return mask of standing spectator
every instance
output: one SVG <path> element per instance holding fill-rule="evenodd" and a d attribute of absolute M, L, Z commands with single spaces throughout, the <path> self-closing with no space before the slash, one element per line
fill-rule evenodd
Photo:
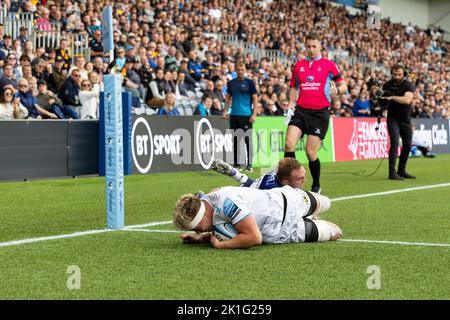
<path fill-rule="evenodd" d="M 181 115 L 180 114 L 178 110 L 175 106 L 175 97 L 174 93 L 170 92 L 165 97 L 163 106 L 159 109 L 158 114 L 159 115 L 177 116 Z"/>
<path fill-rule="evenodd" d="M 308 135 L 306 143 L 306 154 L 309 161 L 309 167 L 313 179 L 312 192 L 321 193 L 320 180 L 320 172 L 321 166 L 317 153 L 328 129 L 330 113 L 328 109 L 331 101 L 330 97 L 330 93 L 337 93 L 343 94 L 347 92 L 347 87 L 341 74 L 334 62 L 321 56 L 322 46 L 320 42 L 320 38 L 315 34 L 311 34 L 306 37 L 306 47 L 308 56 L 295 64 L 290 81 L 289 108 L 293 109 L 296 104 L 295 113 L 290 122 L 286 133 L 285 152 L 285 157 L 290 157 L 295 158 L 295 150 L 298 140 L 302 138 L 304 134 Z M 333 80 L 339 88 L 333 87 L 333 92 L 330 89 L 330 80 Z"/>
<path fill-rule="evenodd" d="M 7 86 L 7 87 L 0 90 L 1 94 L 0 99 L 0 119 L 2 120 L 25 119 L 28 115 L 28 111 L 20 102 L 20 98 L 14 98 L 15 89 L 11 86 Z"/>
<path fill-rule="evenodd" d="M 77 69 L 73 69 L 70 77 L 66 79 L 61 88 L 59 92 L 58 97 L 62 100 L 63 104 L 61 109 L 64 115 L 69 117 L 73 119 L 79 119 L 77 112 L 75 112 L 73 108 L 82 107 L 79 98 L 79 93 L 81 78 L 81 72 Z"/>
<path fill-rule="evenodd" d="M 238 146 L 238 140 L 236 134 L 236 130 L 241 129 L 245 135 L 244 139 L 246 147 L 246 170 L 250 172 L 253 171 L 252 166 L 252 157 L 251 134 L 252 124 L 255 122 L 257 114 L 256 106 L 258 102 L 258 98 L 255 83 L 251 80 L 245 77 L 245 64 L 240 64 L 236 67 L 237 71 L 237 79 L 231 80 L 228 84 L 228 90 L 226 100 L 225 108 L 223 112 L 223 117 L 228 119 L 228 110 L 231 105 L 230 122 L 230 128 L 234 130 L 234 166 L 238 168 L 240 167 L 242 161 L 238 161 L 238 154 L 240 143 Z M 251 136 L 247 136 L 249 132 Z"/>
<path fill-rule="evenodd" d="M 21 47 L 21 48 L 25 48 L 26 46 L 26 42 L 27 42 L 29 37 L 28 36 L 28 30 L 26 26 L 21 26 L 20 28 L 19 35 L 16 40 L 18 39 L 20 41 Z"/>
<path fill-rule="evenodd" d="M 79 94 L 80 101 L 82 106 L 80 110 L 80 119 L 95 119 L 97 118 L 99 102 L 99 87 L 97 86 L 93 89 L 92 83 L 88 80 L 82 80 L 81 87 Z"/>

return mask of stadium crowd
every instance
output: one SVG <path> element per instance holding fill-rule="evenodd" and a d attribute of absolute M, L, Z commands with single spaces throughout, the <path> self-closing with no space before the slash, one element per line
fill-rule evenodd
<path fill-rule="evenodd" d="M 333 100 L 332 113 L 335 117 L 369 116 L 373 104 L 371 91 L 390 78 L 390 69 L 394 63 L 401 62 L 409 68 L 408 77 L 416 86 L 413 102 L 414 117 L 427 118 L 450 118 L 450 78 L 449 43 L 444 42 L 442 31 L 435 29 L 424 30 L 410 24 L 406 26 L 382 19 L 380 29 L 368 29 L 366 12 L 350 15 L 345 8 L 324 1 L 220 0 L 203 1 L 199 0 L 124 0 L 117 2 L 106 0 L 55 1 L 47 0 L 22 1 L 18 8 L 11 5 L 15 0 L 3 1 L 8 9 L 34 13 L 34 29 L 49 31 L 59 22 L 63 33 L 89 33 L 89 55 L 71 56 L 69 39 L 63 38 L 53 47 L 34 47 L 26 27 L 22 27 L 18 36 L 14 38 L 0 24 L 0 119 L 24 118 L 24 111 L 19 112 L 14 100 L 7 100 L 3 93 L 14 91 L 14 95 L 27 110 L 27 118 L 69 118 L 94 119 L 98 118 L 99 94 L 103 87 L 102 79 L 105 72 L 115 72 L 123 76 L 123 88 L 133 95 L 133 109 L 137 113 L 176 115 L 185 114 L 222 115 L 228 82 L 236 77 L 235 64 L 240 61 L 246 64 L 246 76 L 255 82 L 259 96 L 258 115 L 265 116 L 288 114 L 288 88 L 293 63 L 305 57 L 305 36 L 313 31 L 323 39 L 324 55 L 336 61 L 349 88 L 349 94 Z M 103 53 L 101 25 L 101 12 L 105 5 L 113 5 L 113 37 L 116 48 L 112 65 L 109 55 Z M 263 57 L 257 60 L 252 53 L 257 49 L 278 50 L 283 58 L 276 61 Z M 218 34 L 234 35 L 246 44 L 245 48 L 222 41 Z"/>

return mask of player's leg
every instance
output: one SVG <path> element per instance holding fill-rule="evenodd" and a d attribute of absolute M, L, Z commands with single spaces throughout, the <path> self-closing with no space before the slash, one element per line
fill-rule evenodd
<path fill-rule="evenodd" d="M 307 157 L 309 161 L 309 167 L 312 179 L 313 179 L 312 188 L 311 190 L 316 193 L 321 193 L 320 182 L 320 178 L 321 164 L 319 159 L 317 155 L 319 149 L 322 141 L 320 137 L 312 135 L 308 135 L 306 145 L 306 151 Z"/>
<path fill-rule="evenodd" d="M 311 219 L 316 220 L 320 214 L 328 210 L 331 206 L 331 200 L 326 196 L 317 193 L 305 191 L 308 197 L 311 204 L 311 205 L 308 212 L 305 217 Z"/>
<path fill-rule="evenodd" d="M 285 148 L 285 152 L 284 157 L 288 157 L 296 159 L 295 158 L 295 149 L 298 141 L 302 136 L 302 132 L 300 128 L 294 125 L 289 125 L 286 133 Z"/>
<path fill-rule="evenodd" d="M 342 230 L 335 224 L 328 221 L 322 220 L 311 220 L 304 217 L 305 229 L 305 242 L 319 242 L 334 241 L 339 239 L 342 235 Z"/>
<path fill-rule="evenodd" d="M 215 159 L 211 165 L 211 169 L 217 172 L 227 175 L 231 177 L 237 181 L 242 185 L 247 185 L 250 181 L 254 181 L 251 179 L 246 175 L 242 173 L 238 170 L 232 167 L 232 166 L 220 159 Z"/>

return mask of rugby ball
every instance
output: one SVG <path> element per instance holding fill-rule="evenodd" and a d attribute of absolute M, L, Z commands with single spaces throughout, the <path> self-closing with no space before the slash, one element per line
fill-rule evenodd
<path fill-rule="evenodd" d="M 214 225 L 213 229 L 213 233 L 216 238 L 221 241 L 224 241 L 229 240 L 233 238 L 237 235 L 238 235 L 238 231 L 234 228 L 233 224 L 229 222 L 225 222 L 227 223 L 222 223 Z"/>

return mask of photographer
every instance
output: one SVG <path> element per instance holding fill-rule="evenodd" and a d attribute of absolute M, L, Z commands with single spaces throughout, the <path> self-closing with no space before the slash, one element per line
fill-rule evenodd
<path fill-rule="evenodd" d="M 392 67 L 392 79 L 386 82 L 383 86 L 384 93 L 382 100 L 387 101 L 387 126 L 390 139 L 389 162 L 389 180 L 415 179 L 415 177 L 407 173 L 405 169 L 411 147 L 412 135 L 411 112 L 411 103 L 414 93 L 414 85 L 406 79 L 406 72 L 405 68 L 402 64 L 398 63 Z M 401 137 L 403 144 L 401 153 L 399 159 L 399 163 L 397 172 L 395 171 L 397 152 L 399 145 L 399 137 Z"/>

